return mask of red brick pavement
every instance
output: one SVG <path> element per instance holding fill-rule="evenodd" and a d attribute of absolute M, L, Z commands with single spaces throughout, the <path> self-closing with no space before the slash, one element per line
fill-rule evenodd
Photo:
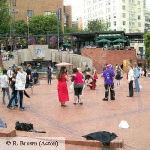
<path fill-rule="evenodd" d="M 92 91 L 88 88 L 85 89 L 82 97 L 84 104 L 83 106 L 73 106 L 73 91 L 69 90 L 70 97 L 70 101 L 66 104 L 69 106 L 65 108 L 61 108 L 57 96 L 57 81 L 55 80 L 52 81 L 52 85 L 47 85 L 46 81 L 41 81 L 40 85 L 34 87 L 34 93 L 30 99 L 24 98 L 24 102 L 26 110 L 22 112 L 17 109 L 15 110 L 11 110 L 7 109 L 4 105 L 0 104 L 0 118 L 4 120 L 7 124 L 9 128 L 14 129 L 15 123 L 17 121 L 28 122 L 33 123 L 35 128 L 38 130 L 44 130 L 48 133 L 43 134 L 20 132 L 16 131 L 18 136 L 30 136 L 35 137 L 42 136 L 46 137 L 48 136 L 53 137 L 57 136 L 61 137 L 65 137 L 68 139 L 84 139 L 80 136 L 87 134 L 91 132 L 100 131 L 107 130 L 105 131 L 115 132 L 119 137 L 119 139 L 123 139 L 125 144 L 125 149 L 130 150 L 149 150 L 150 144 L 150 137 L 149 132 L 150 128 L 149 123 L 150 125 L 150 97 L 150 92 L 149 94 L 150 84 L 149 86 L 150 78 L 141 78 L 140 82 L 143 87 L 141 93 L 135 93 L 134 98 L 130 98 L 126 97 L 128 94 L 128 85 L 126 79 L 124 78 L 121 83 L 121 87 L 115 87 L 116 95 L 116 100 L 106 102 L 102 101 L 104 94 L 103 80 L 99 79 L 97 83 L 97 87 L 95 91 Z M 82 150 L 87 149 L 96 150 L 99 148 L 86 148 L 81 146 L 77 146 L 67 145 L 66 148 L 67 150 L 74 149 Z M 119 129 L 118 126 L 121 120 L 126 120 L 130 125 L 129 129 Z M 30 92 L 30 89 L 27 91 Z"/>

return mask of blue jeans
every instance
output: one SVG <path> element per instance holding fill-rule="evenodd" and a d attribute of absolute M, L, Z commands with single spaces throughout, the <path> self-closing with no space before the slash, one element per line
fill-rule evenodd
<path fill-rule="evenodd" d="M 2 88 L 2 94 L 3 92 L 2 99 L 2 103 L 5 104 L 5 95 L 6 93 L 10 102 L 10 98 L 9 89 L 8 87 L 6 88 Z"/>
<path fill-rule="evenodd" d="M 135 82 L 134 80 L 135 84 L 135 90 L 136 92 L 140 92 L 140 90 L 138 78 L 135 78 Z"/>
<path fill-rule="evenodd" d="M 16 90 L 12 92 L 12 95 L 8 105 L 8 107 L 10 107 L 14 104 L 16 105 L 18 102 L 17 95 L 17 91 Z M 13 103 L 14 101 L 15 103 Z"/>

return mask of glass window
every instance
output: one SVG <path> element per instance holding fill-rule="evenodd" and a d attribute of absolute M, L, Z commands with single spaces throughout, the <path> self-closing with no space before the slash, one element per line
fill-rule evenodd
<path fill-rule="evenodd" d="M 125 10 L 125 5 L 124 6 L 123 4 L 122 9 Z"/>
<path fill-rule="evenodd" d="M 116 21 L 114 21 L 114 26 L 116 26 Z"/>
<path fill-rule="evenodd" d="M 16 0 L 13 0 L 11 1 L 13 6 L 16 6 Z"/>
<path fill-rule="evenodd" d="M 123 25 L 126 25 L 126 21 L 123 21 Z"/>
<path fill-rule="evenodd" d="M 138 16 L 138 20 L 142 19 L 141 18 L 141 16 Z"/>
<path fill-rule="evenodd" d="M 33 15 L 33 10 L 27 10 L 27 16 L 31 18 Z"/>

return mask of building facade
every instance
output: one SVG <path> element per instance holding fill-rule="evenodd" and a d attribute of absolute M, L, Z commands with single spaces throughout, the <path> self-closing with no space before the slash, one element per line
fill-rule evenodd
<path fill-rule="evenodd" d="M 145 16 L 144 14 L 145 18 L 145 32 L 150 31 L 150 10 L 149 9 L 145 9 Z"/>
<path fill-rule="evenodd" d="M 84 5 L 83 24 L 83 28 L 86 28 L 88 23 L 88 21 L 94 20 L 96 19 L 103 20 L 109 23 L 110 29 L 110 30 L 117 31 L 125 31 L 126 33 L 143 32 L 144 32 L 145 18 L 144 14 L 145 6 L 145 0 L 102 0 L 84 0 Z"/>
<path fill-rule="evenodd" d="M 12 9 L 12 13 L 14 20 L 22 20 L 20 19 L 26 20 L 27 18 L 27 16 L 31 18 L 33 16 L 39 15 L 43 15 L 56 14 L 59 10 L 59 18 L 61 21 L 62 28 L 64 31 L 64 28 L 66 16 L 68 16 L 66 21 L 68 26 L 71 26 L 72 16 L 72 11 L 70 6 L 68 11 L 67 7 L 64 6 L 64 1 L 62 0 L 10 0 L 8 1 Z"/>

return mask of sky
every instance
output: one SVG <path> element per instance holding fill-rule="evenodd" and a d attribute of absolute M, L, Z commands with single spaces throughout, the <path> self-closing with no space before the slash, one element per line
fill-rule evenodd
<path fill-rule="evenodd" d="M 83 0 L 64 0 L 64 4 L 67 5 L 71 5 L 72 7 L 72 11 L 73 21 L 77 20 L 78 17 L 82 17 L 83 11 Z"/>
<path fill-rule="evenodd" d="M 72 7 L 72 11 L 73 21 L 75 21 L 78 17 L 82 17 L 83 11 L 83 0 L 64 0 L 66 6 L 67 5 L 71 5 Z M 146 0 L 147 9 L 148 7 L 150 10 L 150 0 Z"/>

